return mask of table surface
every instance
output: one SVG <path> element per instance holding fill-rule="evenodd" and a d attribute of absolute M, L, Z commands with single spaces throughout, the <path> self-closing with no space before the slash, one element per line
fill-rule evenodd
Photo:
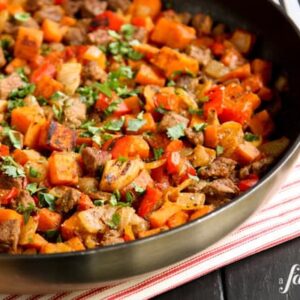
<path fill-rule="evenodd" d="M 294 274 L 298 274 L 299 277 L 295 276 L 296 281 L 298 285 L 291 284 L 288 293 L 282 295 L 279 291 L 279 287 L 286 285 L 293 265 L 300 264 L 300 238 L 299 238 L 249 257 L 202 277 L 182 286 L 154 298 L 156 300 L 175 300 L 179 299 L 192 300 L 270 300 L 296 300 L 300 299 L 300 272 L 295 271 Z"/>

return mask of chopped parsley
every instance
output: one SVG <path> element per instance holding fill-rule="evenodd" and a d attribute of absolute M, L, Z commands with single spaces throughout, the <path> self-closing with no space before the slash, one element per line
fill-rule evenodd
<path fill-rule="evenodd" d="M 23 214 L 24 222 L 26 224 L 27 224 L 30 217 L 33 212 L 37 212 L 35 211 L 37 210 L 34 204 L 33 203 L 29 203 L 27 207 L 23 207 L 25 206 L 22 204 L 18 205 L 17 209 L 16 209 L 19 213 Z"/>
<path fill-rule="evenodd" d="M 29 173 L 30 177 L 35 178 L 39 177 L 40 176 L 39 172 L 35 169 L 31 167 L 29 169 Z"/>
<path fill-rule="evenodd" d="M 21 135 L 16 131 L 12 130 L 10 127 L 6 126 L 3 127 L 3 132 L 4 136 L 7 136 L 9 140 L 13 147 L 17 149 L 21 149 L 22 147 L 22 135 Z"/>
<path fill-rule="evenodd" d="M 136 119 L 133 119 L 129 120 L 127 130 L 129 131 L 136 132 L 140 130 L 146 123 L 146 122 L 143 118 L 143 112 L 142 112 L 140 113 L 139 113 Z"/>
<path fill-rule="evenodd" d="M 133 37 L 133 33 L 134 35 L 136 29 L 133 25 L 129 24 L 124 24 L 121 28 L 121 32 L 123 36 L 126 40 L 129 40 Z"/>
<path fill-rule="evenodd" d="M 202 116 L 203 114 L 203 109 L 189 109 L 188 112 L 193 115 L 197 115 Z"/>
<path fill-rule="evenodd" d="M 223 154 L 224 152 L 224 148 L 222 146 L 218 145 L 216 148 L 216 152 L 217 156 L 219 156 Z"/>
<path fill-rule="evenodd" d="M 111 120 L 105 123 L 104 125 L 104 129 L 111 131 L 117 131 L 121 130 L 122 126 L 123 127 L 125 120 L 124 116 L 119 119 L 117 120 Z"/>
<path fill-rule="evenodd" d="M 120 223 L 121 219 L 120 215 L 118 213 L 114 213 L 111 220 L 107 222 L 107 225 L 112 229 L 117 229 Z"/>
<path fill-rule="evenodd" d="M 39 193 L 38 197 L 40 206 L 43 207 L 47 207 L 51 210 L 54 211 L 56 206 L 55 201 L 56 203 L 56 197 L 54 195 L 47 193 Z"/>
<path fill-rule="evenodd" d="M 132 192 L 131 191 L 127 191 L 125 195 L 126 202 L 128 202 L 129 204 L 133 204 L 132 203 L 135 199 L 135 198 Z"/>
<path fill-rule="evenodd" d="M 260 138 L 259 136 L 248 132 L 246 132 L 244 136 L 244 139 L 249 142 L 251 142 L 259 140 Z"/>
<path fill-rule="evenodd" d="M 26 186 L 26 190 L 32 195 L 36 194 L 37 192 L 42 191 L 46 189 L 45 187 L 38 187 L 38 184 L 36 183 L 31 183 Z"/>
<path fill-rule="evenodd" d="M 24 12 L 18 12 L 14 14 L 14 17 L 17 21 L 24 22 L 28 21 L 31 17 L 32 16 L 28 13 Z"/>
<path fill-rule="evenodd" d="M 154 148 L 153 150 L 154 158 L 155 160 L 159 160 L 162 156 L 164 153 L 164 149 L 162 148 Z"/>
<path fill-rule="evenodd" d="M 98 199 L 100 200 L 96 200 L 93 202 L 95 206 L 103 206 L 105 204 L 105 200 L 104 200 Z"/>
<path fill-rule="evenodd" d="M 133 182 L 134 190 L 135 192 L 141 194 L 145 192 L 145 189 L 139 186 L 134 183 Z"/>
<path fill-rule="evenodd" d="M 202 123 L 198 124 L 195 124 L 193 127 L 193 129 L 197 132 L 205 131 L 203 130 L 207 127 L 207 123 Z"/>
<path fill-rule="evenodd" d="M 22 167 L 18 164 L 15 161 L 12 157 L 8 156 L 4 157 L 2 157 L 2 163 L 0 167 L 0 170 L 5 174 L 10 177 L 15 178 L 21 177 L 25 177 L 25 173 L 23 167 Z"/>
<path fill-rule="evenodd" d="M 117 160 L 122 163 L 126 162 L 127 160 L 128 162 L 128 158 L 121 156 L 119 156 Z"/>
<path fill-rule="evenodd" d="M 167 135 L 170 139 L 175 140 L 185 136 L 185 132 L 184 131 L 186 127 L 184 124 L 180 123 L 176 125 L 167 129 Z"/>
<path fill-rule="evenodd" d="M 18 107 L 23 107 L 24 105 L 24 100 L 22 99 L 16 99 L 14 100 L 9 100 L 8 103 L 8 111 L 10 112 L 14 109 Z"/>

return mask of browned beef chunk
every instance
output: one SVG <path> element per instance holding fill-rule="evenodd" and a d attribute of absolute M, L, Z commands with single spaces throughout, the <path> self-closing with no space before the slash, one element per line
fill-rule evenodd
<path fill-rule="evenodd" d="M 34 17 L 35 19 L 38 23 L 42 23 L 45 19 L 49 19 L 56 22 L 59 22 L 62 18 L 64 14 L 64 11 L 61 6 L 57 5 L 44 5 L 40 10 L 35 13 Z"/>
<path fill-rule="evenodd" d="M 64 212 L 66 213 L 73 209 L 78 203 L 79 200 L 81 196 L 81 192 L 76 189 L 69 187 L 63 186 L 59 186 L 61 187 L 55 187 L 55 188 L 51 190 L 51 193 L 55 195 L 57 198 L 56 203 L 55 201 L 56 206 L 56 210 L 59 212 Z"/>
<path fill-rule="evenodd" d="M 13 208 L 21 207 L 25 209 L 31 206 L 31 207 L 35 207 L 35 202 L 33 198 L 31 197 L 30 193 L 26 190 L 21 190 L 17 198 L 13 200 L 12 205 Z"/>
<path fill-rule="evenodd" d="M 222 157 L 218 157 L 208 166 L 200 170 L 200 178 L 206 179 L 213 178 L 227 178 L 231 176 L 234 172 L 237 162 L 231 159 Z"/>
<path fill-rule="evenodd" d="M 1 223 L 0 224 L 0 252 L 3 251 L 7 252 L 12 250 L 16 250 L 17 245 L 19 240 L 20 230 L 21 224 L 20 220 L 8 220 Z"/>
<path fill-rule="evenodd" d="M 36 19 L 31 18 L 25 22 L 20 22 L 20 25 L 24 27 L 31 28 L 39 29 L 39 25 L 38 24 L 35 20 Z"/>
<path fill-rule="evenodd" d="M 79 190 L 90 197 L 91 199 L 98 200 L 103 200 L 107 202 L 111 199 L 111 193 L 102 192 L 98 190 L 99 184 L 98 180 L 96 178 L 92 177 L 83 177 L 79 179 L 78 187 L 79 185 Z"/>
<path fill-rule="evenodd" d="M 207 48 L 205 49 L 192 45 L 188 48 L 188 53 L 191 57 L 195 59 L 201 64 L 205 66 L 207 65 L 212 58 L 211 54 L 211 50 Z"/>
<path fill-rule="evenodd" d="M 274 160 L 275 159 L 271 157 L 267 157 L 252 163 L 240 169 L 239 176 L 242 180 L 243 179 L 247 177 L 251 174 L 261 175 L 262 173 L 266 172 L 269 167 L 273 164 Z"/>
<path fill-rule="evenodd" d="M 81 8 L 81 12 L 83 17 L 91 17 L 96 16 L 102 13 L 106 10 L 107 6 L 107 2 L 103 1 L 95 0 L 84 0 Z"/>
<path fill-rule="evenodd" d="M 0 81 L 0 98 L 3 100 L 7 99 L 11 92 L 23 86 L 25 84 L 17 73 L 14 73 L 1 80 Z"/>
<path fill-rule="evenodd" d="M 108 4 L 111 9 L 116 10 L 120 10 L 124 12 L 126 12 L 128 9 L 131 3 L 131 1 L 127 0 L 108 0 Z"/>
<path fill-rule="evenodd" d="M 204 137 L 203 132 L 197 132 L 195 131 L 191 128 L 186 128 L 185 130 L 185 134 L 189 142 L 193 144 L 194 145 L 202 145 L 204 140 Z"/>
<path fill-rule="evenodd" d="M 86 33 L 84 29 L 83 31 L 83 28 L 76 26 L 78 27 L 69 27 L 65 35 L 64 36 L 64 42 L 70 45 L 80 45 L 85 43 L 86 39 Z"/>
<path fill-rule="evenodd" d="M 36 11 L 40 9 L 44 6 L 48 6 L 53 4 L 53 0 L 27 0 L 25 4 L 26 11 L 32 12 Z"/>
<path fill-rule="evenodd" d="M 159 125 L 159 131 L 166 131 L 168 128 L 173 127 L 179 124 L 181 124 L 186 127 L 188 125 L 189 121 L 189 119 L 184 117 L 181 115 L 174 112 L 167 112 L 163 117 Z"/>
<path fill-rule="evenodd" d="M 80 0 L 66 0 L 68 1 L 64 1 L 62 5 L 67 15 L 72 17 L 77 13 L 78 13 L 82 5 L 82 1 Z"/>
<path fill-rule="evenodd" d="M 141 42 L 144 42 L 147 36 L 147 32 L 145 28 L 139 27 L 138 29 L 137 27 L 131 39 L 133 40 L 137 40 Z"/>
<path fill-rule="evenodd" d="M 5 189 L 9 190 L 15 187 L 20 190 L 22 189 L 23 185 L 23 178 L 13 178 L 4 174 L 0 174 L 0 189 Z"/>
<path fill-rule="evenodd" d="M 86 147 L 82 152 L 83 163 L 86 171 L 87 171 L 89 175 L 95 176 L 99 170 L 106 162 L 107 161 L 111 159 L 111 155 L 109 152 L 105 151 L 98 150 L 94 148 L 90 147 Z"/>
<path fill-rule="evenodd" d="M 113 39 L 109 34 L 107 30 L 102 29 L 98 29 L 88 34 L 88 38 L 91 43 L 98 45 L 106 45 L 112 41 L 113 41 Z"/>
<path fill-rule="evenodd" d="M 64 111 L 64 124 L 67 126 L 71 128 L 75 128 L 79 127 L 82 123 L 82 122 L 86 120 L 87 108 L 85 103 L 81 102 L 79 98 L 71 98 L 66 101 L 66 103 Z"/>
<path fill-rule="evenodd" d="M 212 27 L 213 23 L 212 19 L 210 16 L 200 13 L 198 14 L 196 14 L 192 19 L 192 23 L 193 27 L 197 30 L 198 35 L 205 34 L 210 34 L 211 32 Z"/>
<path fill-rule="evenodd" d="M 123 243 L 124 241 L 124 240 L 121 236 L 120 232 L 119 232 L 115 230 L 108 230 L 104 235 L 101 244 L 104 246 L 112 245 L 114 244 Z"/>
<path fill-rule="evenodd" d="M 0 48 L 0 67 L 3 67 L 6 63 L 6 61 L 3 50 L 4 49 Z"/>
<path fill-rule="evenodd" d="M 55 51 L 60 52 L 64 51 L 65 47 L 62 43 L 51 43 L 50 45 L 49 43 L 49 48 L 50 46 L 51 50 L 57 52 Z"/>
<path fill-rule="evenodd" d="M 227 178 L 228 179 L 218 179 L 208 183 L 203 189 L 202 192 L 211 197 L 223 199 L 223 198 L 232 197 L 238 194 L 239 193 L 239 189 L 234 183 L 232 180 Z"/>
<path fill-rule="evenodd" d="M 99 81 L 103 82 L 106 81 L 107 77 L 107 73 L 100 67 L 98 63 L 94 61 L 90 61 L 83 67 L 83 71 L 82 74 L 84 81 Z"/>
<path fill-rule="evenodd" d="M 194 78 L 190 76 L 186 75 L 182 75 L 184 76 L 180 76 L 176 81 L 176 86 L 180 87 L 190 92 L 195 92 L 199 84 L 199 80 L 198 78 Z"/>

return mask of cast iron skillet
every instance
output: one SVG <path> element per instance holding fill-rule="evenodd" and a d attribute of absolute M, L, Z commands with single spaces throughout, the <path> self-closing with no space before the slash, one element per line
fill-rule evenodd
<path fill-rule="evenodd" d="M 81 252 L 64 254 L 37 256 L 20 256 L 0 255 L 0 293 L 41 293 L 88 288 L 107 284 L 107 282 L 127 278 L 161 268 L 181 260 L 198 252 L 219 240 L 242 223 L 266 200 L 274 193 L 295 161 L 300 147 L 300 123 L 298 113 L 300 109 L 300 37 L 296 29 L 283 13 L 268 0 L 259 0 L 243 1 L 237 0 L 197 0 L 178 1 L 174 2 L 176 10 L 189 11 L 193 13 L 202 11 L 211 15 L 215 20 L 223 22 L 234 28 L 239 27 L 247 29 L 259 36 L 254 55 L 272 60 L 277 66 L 281 66 L 288 74 L 290 86 L 290 91 L 284 102 L 281 116 L 277 121 L 280 126 L 280 133 L 288 136 L 292 142 L 290 147 L 285 155 L 269 172 L 256 187 L 244 195 L 239 197 L 229 204 L 200 219 L 159 235 L 129 243 Z"/>

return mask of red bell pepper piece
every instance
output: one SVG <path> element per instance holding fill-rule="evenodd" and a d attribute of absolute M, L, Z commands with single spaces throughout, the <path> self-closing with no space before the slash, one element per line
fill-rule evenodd
<path fill-rule="evenodd" d="M 143 17 L 133 17 L 131 21 L 131 24 L 137 27 L 146 27 L 146 19 Z"/>
<path fill-rule="evenodd" d="M 159 189 L 148 186 L 145 194 L 138 209 L 138 215 L 142 217 L 144 217 L 150 214 L 155 208 L 155 207 L 162 197 L 162 193 Z"/>
<path fill-rule="evenodd" d="M 64 3 L 63 2 L 66 0 L 54 0 L 54 4 L 56 5 L 60 5 Z"/>
<path fill-rule="evenodd" d="M 107 109 L 111 102 L 111 98 L 110 100 L 108 97 L 101 93 L 100 95 L 99 93 L 99 97 L 95 105 L 95 108 L 98 110 L 103 112 L 104 111 Z M 130 109 L 124 101 L 120 103 L 119 103 L 116 108 L 112 115 L 112 116 L 117 117 L 123 116 L 124 115 L 130 113 Z"/>
<path fill-rule="evenodd" d="M 239 182 L 238 186 L 241 192 L 245 192 L 246 191 L 255 185 L 256 185 L 259 180 L 259 177 L 257 175 L 253 174 L 251 175 L 250 175 L 245 179 L 244 179 Z"/>
<path fill-rule="evenodd" d="M 215 56 L 221 56 L 223 55 L 225 51 L 225 47 L 223 43 L 218 42 L 214 42 L 211 46 L 212 47 L 210 47 L 212 51 Z"/>
<path fill-rule="evenodd" d="M 156 186 L 163 190 L 168 187 L 169 187 L 170 183 L 169 181 L 169 177 L 166 171 L 165 166 L 166 165 L 164 165 L 160 167 L 152 170 L 151 172 L 151 176 L 156 183 Z"/>
<path fill-rule="evenodd" d="M 175 151 L 177 152 L 171 152 L 167 157 L 167 169 L 169 174 L 177 174 L 179 173 L 182 166 L 182 160 L 179 152 Z"/>
<path fill-rule="evenodd" d="M 168 154 L 172 152 L 179 151 L 181 151 L 183 148 L 183 142 L 180 140 L 174 140 L 169 143 L 165 149 L 165 156 L 166 158 Z"/>
<path fill-rule="evenodd" d="M 13 187 L 9 192 L 0 199 L 0 203 L 3 205 L 5 205 L 10 204 L 11 200 L 18 196 L 19 194 L 19 190 L 15 187 Z"/>
<path fill-rule="evenodd" d="M 91 23 L 90 29 L 91 31 L 99 29 L 107 29 L 117 31 L 119 31 L 124 23 L 123 19 L 120 17 L 115 13 L 111 11 L 105 11 L 94 18 Z"/>
<path fill-rule="evenodd" d="M 0 157 L 4 156 L 8 156 L 9 154 L 9 147 L 5 145 L 0 145 Z"/>
<path fill-rule="evenodd" d="M 188 177 L 190 176 L 196 176 L 197 174 L 197 173 L 194 167 L 192 166 L 187 162 L 186 161 L 185 168 L 186 168 L 183 174 L 180 178 L 179 181 L 181 183 L 190 178 Z"/>
<path fill-rule="evenodd" d="M 51 77 L 53 78 L 56 72 L 56 68 L 55 67 L 52 63 L 48 62 L 44 62 L 43 64 L 33 71 L 32 75 L 31 76 L 31 81 L 32 83 L 36 83 L 41 80 L 42 77 L 47 76 Z"/>
<path fill-rule="evenodd" d="M 95 206 L 91 199 L 86 195 L 85 194 L 81 194 L 77 207 L 77 211 L 82 211 L 92 208 L 96 207 Z"/>
<path fill-rule="evenodd" d="M 204 115 L 207 119 L 209 112 L 209 111 L 214 110 L 216 111 L 218 115 L 222 113 L 223 109 L 224 91 L 221 87 L 217 86 L 208 91 L 206 95 L 209 97 L 209 101 L 204 104 L 203 107 L 204 111 Z"/>

